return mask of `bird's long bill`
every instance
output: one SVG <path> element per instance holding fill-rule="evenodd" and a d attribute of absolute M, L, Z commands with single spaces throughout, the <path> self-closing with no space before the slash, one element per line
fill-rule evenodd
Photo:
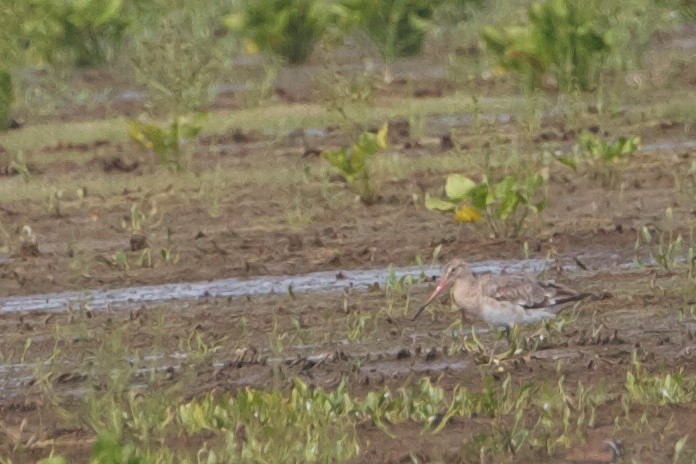
<path fill-rule="evenodd" d="M 448 279 L 442 279 L 438 284 L 436 288 L 417 312 L 412 319 L 414 322 L 419 316 L 432 301 L 446 288 L 447 288 L 450 282 Z"/>

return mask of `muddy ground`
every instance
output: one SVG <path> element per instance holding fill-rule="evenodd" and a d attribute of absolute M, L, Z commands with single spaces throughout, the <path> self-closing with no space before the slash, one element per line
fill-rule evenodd
<path fill-rule="evenodd" d="M 681 233 L 687 250 L 696 218 L 695 129 L 689 110 L 696 88 L 694 61 L 684 60 L 651 68 L 626 85 L 618 80 L 610 111 L 580 98 L 573 115 L 551 95 L 540 108 L 540 124 L 527 125 L 522 107 L 536 104 L 517 94 L 507 77 L 496 83 L 472 81 L 462 88 L 445 79 L 398 80 L 375 91 L 374 112 L 387 116 L 360 121 L 365 128 L 390 119 L 390 148 L 375 161 L 374 177 L 380 187 L 377 202 L 364 206 L 316 153 L 344 145 L 356 131 L 351 120 L 323 123 L 320 101 L 287 97 L 276 105 L 245 114 L 260 119 L 229 126 L 226 112 L 238 103 L 220 99 L 212 123 L 221 128 L 200 136 L 188 173 L 173 173 L 155 164 L 151 155 L 102 127 L 123 124 L 115 119 L 91 127 L 81 106 L 60 115 L 67 125 L 25 126 L 0 143 L 23 149 L 30 175 L 25 180 L 8 162 L 0 181 L 3 254 L 0 263 L 0 296 L 214 279 L 409 265 L 430 260 L 437 249 L 440 261 L 459 255 L 470 260 L 525 258 L 525 241 L 531 258 L 605 253 L 618 262 L 657 255 L 660 233 L 665 247 Z M 446 299 L 416 325 L 407 316 L 426 295 L 427 284 L 360 292 L 279 295 L 239 299 L 205 299 L 100 312 L 77 306 L 58 313 L 5 314 L 0 317 L 0 352 L 7 369 L 0 372 L 0 450 L 17 462 L 32 462 L 54 450 L 79 463 L 87 458 L 95 435 L 83 422 L 59 413 L 56 403 L 70 412 L 80 411 L 80 396 L 109 384 L 105 360 L 132 371 L 131 384 L 153 390 L 185 384 L 185 398 L 246 387 L 285 388 L 298 376 L 313 385 L 334 388 L 344 376 L 356 396 L 386 385 L 397 388 L 425 375 L 451 393 L 458 384 L 477 390 L 489 373 L 499 387 L 508 373 L 516 384 L 565 381 L 569 388 L 603 383 L 609 395 L 597 410 L 597 420 L 568 445 L 549 456 L 540 445 L 490 456 L 472 445 L 477 435 L 490 432 L 491 420 L 481 417 L 456 417 L 438 434 L 422 433 L 423 424 L 410 422 L 391 425 L 392 437 L 367 422 L 357 429 L 364 450 L 354 462 L 557 462 L 570 459 L 585 439 L 598 449 L 605 438 L 623 441 L 628 461 L 661 463 L 672 460 L 677 440 L 691 433 L 694 402 L 662 406 L 634 404 L 627 413 L 620 400 L 634 353 L 650 376 L 683 371 L 683 376 L 695 376 L 694 282 L 679 265 L 672 273 L 658 268 L 561 274 L 554 277 L 594 293 L 608 292 L 612 297 L 582 304 L 564 325 L 553 326 L 539 347 L 492 363 L 489 355 L 460 347 L 465 334 L 448 329 L 459 315 L 447 310 Z M 490 237 L 485 227 L 457 225 L 447 216 L 424 210 L 424 194 L 440 195 L 448 172 L 461 172 L 480 179 L 483 153 L 489 153 L 497 171 L 544 162 L 543 153 L 570 152 L 582 128 L 609 137 L 640 135 L 642 149 L 619 169 L 618 181 L 609 186 L 582 169 L 577 173 L 557 162 L 547 163 L 549 207 L 518 237 Z M 202 360 L 183 362 L 172 355 L 196 352 L 196 336 L 218 351 Z M 479 324 L 480 336 L 487 350 L 505 351 L 505 344 Z M 483 97 L 478 125 L 467 92 Z M 644 225 L 652 232 L 654 242 L 634 247 Z M 696 450 L 688 441 L 680 462 L 694 462 Z M 142 250 L 130 243 L 134 234 L 142 234 L 148 246 Z M 30 225 L 36 245 L 21 234 L 24 225 Z M 165 368 L 155 376 L 141 373 L 155 367 Z M 132 364 L 123 363 L 123 353 L 136 357 Z M 658 45 L 672 51 L 669 40 Z M 405 101 L 407 86 L 414 97 Z"/>
<path fill-rule="evenodd" d="M 602 439 L 621 440 L 629 457 L 639 462 L 661 462 L 673 452 L 674 443 L 689 431 L 693 403 L 661 407 L 635 404 L 626 415 L 619 399 L 634 352 L 648 375 L 683 371 L 684 377 L 696 374 L 694 359 L 696 327 L 692 288 L 684 289 L 684 277 L 632 271 L 623 273 L 582 272 L 574 275 L 548 275 L 594 293 L 607 292 L 611 297 L 586 303 L 567 314 L 565 324 L 548 330 L 546 341 L 515 356 L 492 363 L 489 356 L 505 352 L 506 344 L 480 324 L 474 324 L 486 349 L 476 354 L 460 346 L 468 330 L 448 329 L 459 317 L 443 303 L 416 323 L 409 321 L 418 302 L 426 297 L 427 285 L 407 286 L 402 293 L 375 289 L 367 293 L 278 296 L 188 302 L 159 307 L 107 312 L 74 311 L 69 313 L 16 315 L 2 319 L 2 352 L 6 361 L 15 361 L 10 377 L 21 380 L 3 387 L 3 430 L 8 434 L 3 449 L 27 463 L 53 449 L 78 463 L 88 455 L 94 435 L 78 420 L 55 415 L 55 401 L 68 410 L 81 411 L 79 395 L 108 384 L 109 376 L 101 368 L 106 362 L 132 373 L 132 384 L 154 390 L 185 384 L 184 399 L 208 393 L 232 391 L 244 386 L 267 389 L 288 386 L 297 376 L 311 385 L 334 388 L 343 377 L 348 379 L 351 393 L 359 397 L 374 388 L 404 386 L 425 375 L 451 394 L 454 387 L 481 388 L 484 377 L 491 374 L 499 387 L 509 373 L 515 385 L 545 381 L 553 385 L 563 376 L 570 392 L 581 382 L 586 386 L 604 385 L 607 400 L 598 407 L 595 424 L 582 430 L 583 435 L 600 450 Z M 401 462 L 413 455 L 425 462 L 478 462 L 478 449 L 466 446 L 476 434 L 490 432 L 490 418 L 455 418 L 437 435 L 422 432 L 423 424 L 410 423 L 391 425 L 392 438 L 366 422 L 357 430 L 365 451 L 354 462 Z M 493 462 L 557 462 L 583 449 L 576 438 L 568 450 L 560 446 L 552 457 L 534 446 L 513 456 L 493 455 Z M 206 360 L 183 360 L 174 354 L 191 352 L 196 336 L 218 351 Z M 129 364 L 113 359 L 114 353 L 124 354 L 117 345 L 136 360 Z M 26 449 L 12 450 L 13 444 L 24 442 L 35 435 Z M 365 328 L 356 332 L 356 321 L 367 314 Z M 649 424 L 630 426 L 646 415 Z M 531 328 L 520 335 L 520 340 L 534 335 Z M 164 368 L 152 375 L 154 367 Z M 44 366 L 34 364 L 48 359 Z"/>

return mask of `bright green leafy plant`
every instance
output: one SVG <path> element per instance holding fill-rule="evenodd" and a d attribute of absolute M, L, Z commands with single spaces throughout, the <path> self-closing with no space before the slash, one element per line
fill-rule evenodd
<path fill-rule="evenodd" d="M 475 223 L 484 219 L 489 226 L 493 236 L 517 236 L 521 232 L 530 213 L 537 214 L 544 210 L 547 204 L 547 199 L 543 189 L 546 184 L 546 177 L 540 173 L 525 176 L 507 175 L 496 181 L 489 180 L 485 175 L 480 183 L 458 174 L 452 174 L 448 176 L 445 187 L 446 200 L 426 195 L 425 205 L 428 210 L 453 213 L 453 218 L 456 222 L 467 223 Z"/>
<path fill-rule="evenodd" d="M 153 0 L 152 10 L 143 21 L 143 27 L 129 44 L 131 61 L 136 80 L 145 86 L 148 92 L 148 103 L 153 112 L 163 114 L 167 123 L 163 125 L 152 124 L 143 120 L 131 121 L 128 127 L 130 138 L 158 154 L 161 161 L 178 170 L 185 169 L 188 156 L 187 142 L 195 139 L 202 127 L 206 115 L 199 110 L 211 99 L 211 86 L 220 68 L 219 58 L 215 44 L 214 29 L 218 21 L 215 8 L 201 9 L 187 0 Z"/>
<path fill-rule="evenodd" d="M 345 0 L 343 4 L 344 17 L 348 24 L 356 25 L 367 34 L 379 48 L 384 58 L 389 61 L 401 57 L 411 56 L 420 52 L 435 9 L 440 2 L 425 0 L 385 0 L 381 1 L 363 0 Z"/>
<path fill-rule="evenodd" d="M 130 0 L 32 0 L 34 13 L 24 24 L 26 32 L 32 39 L 33 45 L 45 60 L 54 60 L 62 54 L 78 66 L 88 66 L 100 64 L 107 60 L 115 45 L 120 42 L 131 19 L 129 11 L 138 1 Z"/>
<path fill-rule="evenodd" d="M 28 2 L 15 2 L 11 0 L 0 0 L 0 43 L 0 131 L 8 129 L 11 122 L 10 112 L 14 99 L 14 89 L 11 72 L 14 66 L 22 62 L 29 43 L 23 29 L 23 25 L 28 15 Z"/>
<path fill-rule="evenodd" d="M 636 136 L 628 137 L 621 137 L 611 143 L 602 138 L 595 136 L 590 131 L 583 130 L 578 139 L 578 147 L 587 164 L 588 172 L 595 178 L 599 178 L 605 186 L 609 186 L 614 185 L 619 178 L 619 173 L 618 168 L 623 163 L 632 155 L 636 152 L 640 144 L 640 138 Z M 560 162 L 564 162 L 575 168 L 574 162 L 568 162 L 570 158 L 563 158 Z"/>
<path fill-rule="evenodd" d="M 281 58 L 291 64 L 305 63 L 317 44 L 321 39 L 329 26 L 332 17 L 327 2 L 314 0 L 249 0 L 244 3 L 242 10 L 228 15 L 223 19 L 223 23 L 229 30 L 246 38 L 256 47 Z"/>
<path fill-rule="evenodd" d="M 384 124 L 376 134 L 365 132 L 360 135 L 358 141 L 350 146 L 336 151 L 324 151 L 321 156 L 328 161 L 344 179 L 350 188 L 354 190 L 365 204 L 374 203 L 375 195 L 369 167 L 369 159 L 379 151 L 387 148 L 387 135 L 388 125 Z"/>
<path fill-rule="evenodd" d="M 609 35 L 597 27 L 599 11 L 595 2 L 576 2 L 572 0 L 547 0 L 533 3 L 529 8 L 527 14 L 528 22 L 525 26 L 500 28 L 489 26 L 482 31 L 482 38 L 488 48 L 496 57 L 502 68 L 524 74 L 530 89 L 542 87 L 545 78 L 550 76 L 556 80 L 558 87 L 565 91 L 580 90 L 590 90 L 595 86 L 610 49 Z"/>
<path fill-rule="evenodd" d="M 5 130 L 9 128 L 11 122 L 10 111 L 14 98 L 14 92 L 13 85 L 10 73 L 1 69 L 0 70 L 0 130 Z"/>
<path fill-rule="evenodd" d="M 128 122 L 128 131 L 130 138 L 142 146 L 158 155 L 159 161 L 175 170 L 180 171 L 185 168 L 185 156 L 187 152 L 187 144 L 196 138 L 202 129 L 202 123 L 207 114 L 198 112 L 192 117 L 177 116 L 171 124 L 163 126 L 139 120 L 132 120 Z"/>
<path fill-rule="evenodd" d="M 633 370 L 626 373 L 625 387 L 631 400 L 643 404 L 653 404 L 660 405 L 686 403 L 693 401 L 696 390 L 696 378 L 692 376 L 685 376 L 682 370 L 675 374 L 668 373 L 664 376 L 651 376 L 643 369 L 634 352 L 633 357 Z"/>
<path fill-rule="evenodd" d="M 640 138 L 637 136 L 627 137 L 620 137 L 611 143 L 594 135 L 589 131 L 583 130 L 579 137 L 579 146 L 587 156 L 602 163 L 617 163 L 624 160 L 637 151 L 640 144 Z"/>

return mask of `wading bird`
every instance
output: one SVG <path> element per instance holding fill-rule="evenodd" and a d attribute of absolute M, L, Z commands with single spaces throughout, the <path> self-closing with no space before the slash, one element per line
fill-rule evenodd
<path fill-rule="evenodd" d="M 466 315 L 473 314 L 491 325 L 502 327 L 509 339 L 510 328 L 518 324 L 528 324 L 554 317 L 565 304 L 592 296 L 588 293 L 580 293 L 568 287 L 552 282 L 538 281 L 526 275 L 495 275 L 487 274 L 475 276 L 464 260 L 455 258 L 446 265 L 436 288 L 411 320 L 415 320 L 432 301 L 446 289 L 452 286 L 452 297 L 455 304 L 461 309 L 463 319 Z"/>

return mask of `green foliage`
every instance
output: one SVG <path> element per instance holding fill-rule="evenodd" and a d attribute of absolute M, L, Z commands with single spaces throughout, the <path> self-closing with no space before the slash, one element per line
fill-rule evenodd
<path fill-rule="evenodd" d="M 639 148 L 640 140 L 639 136 L 633 136 L 628 138 L 622 137 L 611 143 L 605 140 L 595 136 L 589 131 L 583 130 L 579 137 L 579 146 L 587 156 L 602 163 L 617 163 L 624 160 L 634 153 Z"/>
<path fill-rule="evenodd" d="M 320 41 L 330 24 L 332 16 L 327 2 L 315 0 L 247 0 L 244 4 L 242 10 L 226 16 L 223 20 L 223 24 L 231 31 L 249 39 L 252 43 L 263 51 L 277 56 L 292 64 L 300 64 L 306 62 L 316 45 Z"/>
<path fill-rule="evenodd" d="M 203 113 L 198 113 L 191 117 L 178 116 L 169 125 L 163 126 L 138 120 L 132 120 L 128 122 L 128 131 L 130 138 L 145 148 L 157 154 L 160 162 L 178 171 L 183 170 L 186 166 L 185 158 L 187 142 L 195 139 L 203 128 L 202 124 L 207 115 Z"/>
<path fill-rule="evenodd" d="M 686 403 L 693 401 L 696 390 L 696 377 L 685 377 L 682 371 L 676 374 L 667 374 L 664 376 L 649 376 L 641 366 L 634 352 L 633 359 L 633 371 L 628 371 L 626 375 L 625 387 L 629 395 L 630 400 L 638 402 L 642 404 L 651 404 L 660 405 Z"/>
<path fill-rule="evenodd" d="M 381 1 L 365 0 L 345 0 L 342 6 L 344 19 L 349 25 L 356 25 L 367 34 L 378 47 L 386 60 L 391 60 L 401 57 L 411 56 L 420 52 L 433 15 L 439 1 L 421 0 L 385 0 Z"/>
<path fill-rule="evenodd" d="M 607 31 L 612 50 L 607 65 L 619 70 L 632 69 L 639 69 L 641 65 L 641 56 L 660 31 L 667 26 L 673 26 L 678 19 L 678 15 L 674 10 L 680 11 L 679 5 L 693 0 L 636 0 L 629 2 L 618 0 L 603 0 L 600 7 L 602 11 L 602 27 Z"/>
<path fill-rule="evenodd" d="M 209 8 L 201 8 L 187 0 L 153 0 L 148 12 L 138 24 L 139 28 L 134 30 L 129 45 L 128 54 L 136 80 L 147 88 L 150 107 L 157 112 L 163 112 L 173 120 L 180 116 L 203 108 L 211 98 L 210 87 L 216 76 L 220 60 L 215 42 L 214 30 L 218 22 L 219 10 L 212 3 Z"/>
<path fill-rule="evenodd" d="M 136 428 L 137 409 L 144 409 L 141 401 L 132 394 L 122 415 L 127 421 L 114 424 L 121 435 L 115 434 L 107 428 L 101 429 L 93 450 L 93 458 L 104 457 L 96 462 L 154 462 L 148 456 L 167 456 L 168 450 L 149 449 L 146 441 L 138 446 L 138 442 L 150 434 L 155 438 L 164 435 L 194 437 L 216 435 L 220 445 L 210 449 L 205 447 L 198 451 L 198 462 L 222 463 L 243 461 L 248 462 L 344 462 L 355 456 L 359 451 L 355 434 L 354 402 L 342 383 L 333 393 L 311 388 L 297 379 L 293 389 L 286 395 L 277 390 L 269 392 L 252 389 L 240 390 L 235 396 L 207 397 L 171 408 L 166 402 L 158 402 L 158 407 L 141 417 L 146 421 Z"/>
<path fill-rule="evenodd" d="M 69 59 L 78 66 L 90 66 L 100 64 L 107 60 L 115 45 L 120 42 L 130 21 L 127 4 L 136 2 L 125 0 L 30 0 L 32 13 L 24 24 L 25 33 L 31 38 L 32 45 L 42 58 L 50 61 L 56 59 L 58 55 L 67 54 Z"/>
<path fill-rule="evenodd" d="M 369 204 L 373 202 L 375 193 L 372 185 L 368 160 L 380 150 L 386 149 L 388 124 L 384 124 L 376 134 L 365 132 L 360 135 L 358 141 L 349 147 L 334 151 L 324 151 L 321 156 L 328 161 L 345 180 L 348 185 L 358 194 L 363 202 Z"/>
<path fill-rule="evenodd" d="M 609 142 L 602 138 L 598 137 L 583 129 L 578 139 L 578 147 L 585 159 L 590 174 L 594 177 L 600 179 L 605 186 L 611 186 L 615 184 L 619 178 L 618 166 L 626 161 L 639 148 L 640 138 L 636 136 L 626 138 L 622 136 L 613 142 Z M 567 164 L 575 169 L 574 163 L 569 162 L 569 157 L 558 160 Z"/>
<path fill-rule="evenodd" d="M 664 226 L 651 233 L 649 226 L 643 225 L 634 244 L 634 250 L 637 254 L 643 246 L 647 246 L 650 258 L 654 261 L 657 266 L 669 272 L 685 271 L 690 278 L 696 275 L 696 243 L 694 239 L 692 229 L 690 237 L 684 238 L 673 222 L 673 213 L 672 208 L 666 208 Z M 636 254 L 635 261 L 637 265 L 644 265 Z"/>
<path fill-rule="evenodd" d="M 12 104 L 14 100 L 14 92 L 12 80 L 10 73 L 4 70 L 0 69 L 0 131 L 8 129 L 11 121 L 10 112 Z"/>
<path fill-rule="evenodd" d="M 685 22 L 696 22 L 696 0 L 677 0 L 677 10 Z"/>
<path fill-rule="evenodd" d="M 607 34 L 598 29 L 597 23 L 603 18 L 598 17 L 597 2 L 578 2 L 571 0 L 547 0 L 533 3 L 529 8 L 527 14 L 528 22 L 525 26 L 500 28 L 490 26 L 483 29 L 482 38 L 488 48 L 496 57 L 503 68 L 523 74 L 530 88 L 541 88 L 546 76 L 553 76 L 562 90 L 567 91 L 592 89 L 596 84 L 604 62 L 607 58 L 610 48 Z"/>
<path fill-rule="evenodd" d="M 524 226 L 526 218 L 530 212 L 537 214 L 545 209 L 547 202 L 547 197 L 540 192 L 546 185 L 545 176 L 540 173 L 524 176 L 507 175 L 497 181 L 490 181 L 486 175 L 479 184 L 464 176 L 457 174 L 452 174 L 448 176 L 445 188 L 446 200 L 429 196 L 425 197 L 425 205 L 428 210 L 454 213 L 453 219 L 458 222 L 479 222 L 484 216 L 486 223 L 490 226 L 492 234 L 496 236 L 517 236 Z"/>

